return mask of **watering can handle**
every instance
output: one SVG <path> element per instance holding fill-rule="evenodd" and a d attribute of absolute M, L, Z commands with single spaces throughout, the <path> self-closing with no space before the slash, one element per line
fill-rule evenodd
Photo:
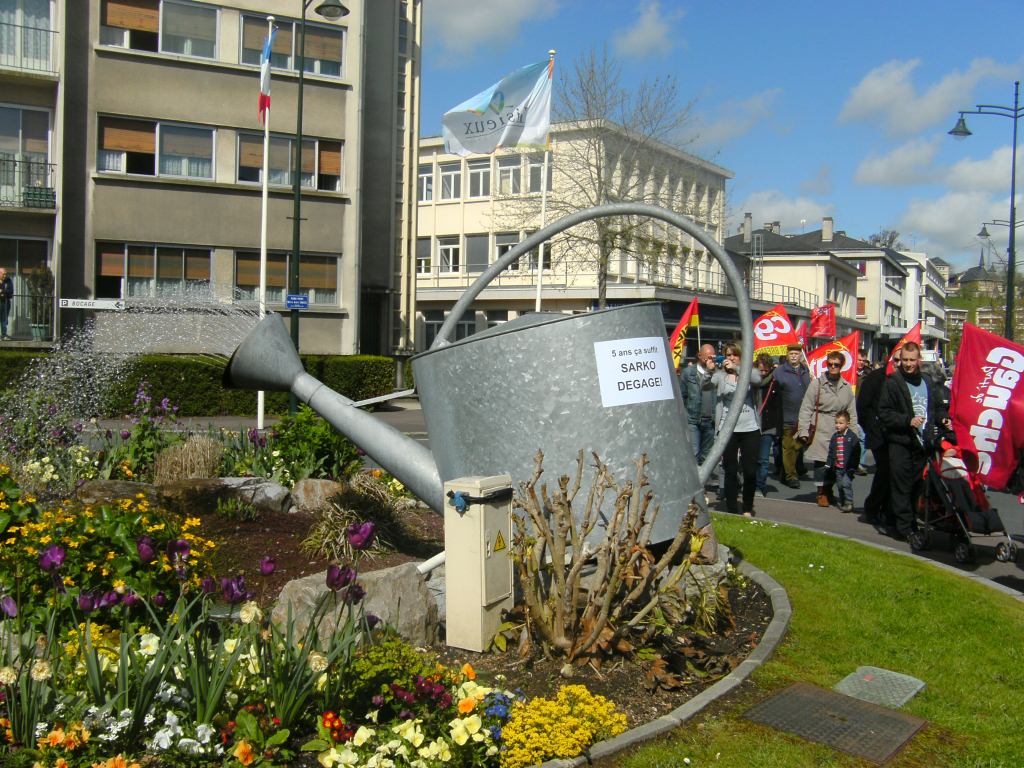
<path fill-rule="evenodd" d="M 574 212 L 544 227 L 526 238 L 490 265 L 468 288 L 449 313 L 432 344 L 431 350 L 451 344 L 456 323 L 484 289 L 513 262 L 558 234 L 579 224 L 599 218 L 617 216 L 645 216 L 661 220 L 682 230 L 704 245 L 722 267 L 737 302 L 737 314 L 741 321 L 741 344 L 743 364 L 740 369 L 736 388 L 727 413 L 711 448 L 699 470 L 699 478 L 705 484 L 721 456 L 737 422 L 749 384 L 753 357 L 753 337 L 751 311 L 743 280 L 738 270 L 719 243 L 689 218 L 664 208 L 644 203 L 609 203 Z"/>

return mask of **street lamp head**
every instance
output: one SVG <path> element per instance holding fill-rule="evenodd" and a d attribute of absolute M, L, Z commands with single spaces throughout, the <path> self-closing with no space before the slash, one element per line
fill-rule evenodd
<path fill-rule="evenodd" d="M 964 139 L 973 134 L 967 127 L 963 113 L 961 113 L 956 125 L 947 133 L 957 139 Z"/>
<path fill-rule="evenodd" d="M 987 226 L 983 224 L 982 229 L 977 233 L 977 237 L 983 239 L 989 239 L 990 235 L 987 229 Z"/>
<path fill-rule="evenodd" d="M 315 8 L 315 12 L 322 17 L 329 20 L 336 20 L 349 15 L 349 9 L 338 0 L 324 0 Z"/>

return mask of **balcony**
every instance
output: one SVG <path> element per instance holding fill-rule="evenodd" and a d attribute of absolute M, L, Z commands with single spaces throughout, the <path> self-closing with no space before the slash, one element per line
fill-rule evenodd
<path fill-rule="evenodd" d="M 0 69 L 14 70 L 44 75 L 57 75 L 58 71 L 53 56 L 56 34 L 53 30 L 6 23 L 0 23 Z"/>
<path fill-rule="evenodd" d="M 55 189 L 56 165 L 7 153 L 0 153 L 0 207 L 9 207 L 48 210 L 52 211 L 56 209 L 56 193 Z"/>
<path fill-rule="evenodd" d="M 54 335 L 54 317 L 55 297 L 50 295 L 23 293 L 15 293 L 7 310 L 7 338 L 0 341 L 7 342 L 52 342 Z M 0 301 L 0 314 L 6 309 Z"/>

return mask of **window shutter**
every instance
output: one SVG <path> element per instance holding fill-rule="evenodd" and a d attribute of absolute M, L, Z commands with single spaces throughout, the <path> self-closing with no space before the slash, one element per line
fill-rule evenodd
<path fill-rule="evenodd" d="M 239 136 L 239 165 L 245 167 L 262 168 L 262 160 L 263 142 L 261 137 L 243 134 Z"/>
<path fill-rule="evenodd" d="M 333 257 L 303 256 L 300 261 L 299 276 L 299 289 L 312 289 L 335 290 L 337 281 L 337 260 Z"/>
<path fill-rule="evenodd" d="M 155 125 L 147 122 L 112 118 L 100 118 L 100 145 L 101 149 L 155 154 Z"/>
<path fill-rule="evenodd" d="M 99 273 L 101 277 L 117 277 L 119 278 L 124 276 L 124 245 L 120 243 L 99 242 L 97 245 Z"/>
<path fill-rule="evenodd" d="M 161 130 L 161 144 L 163 153 L 178 156 L 207 159 L 212 157 L 212 133 L 208 130 L 193 129 L 163 126 Z"/>
<path fill-rule="evenodd" d="M 185 278 L 188 280 L 199 280 L 210 281 L 210 255 L 209 251 L 201 250 L 185 249 Z"/>
<path fill-rule="evenodd" d="M 305 34 L 305 57 L 326 60 L 340 64 L 342 59 L 342 47 L 343 33 L 339 30 L 307 26 Z"/>
<path fill-rule="evenodd" d="M 319 173 L 322 175 L 341 176 L 341 142 L 334 142 L 320 141 L 319 146 Z"/>
<path fill-rule="evenodd" d="M 159 0 L 105 0 L 103 18 L 103 23 L 107 26 L 154 33 L 159 32 Z"/>

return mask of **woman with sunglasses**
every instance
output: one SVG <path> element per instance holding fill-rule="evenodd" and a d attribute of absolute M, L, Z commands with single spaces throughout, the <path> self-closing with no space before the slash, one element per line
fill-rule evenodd
<path fill-rule="evenodd" d="M 754 402 L 754 389 L 761 383 L 761 375 L 756 366 L 751 372 L 750 387 L 742 404 L 739 418 L 722 455 L 724 508 L 728 513 L 737 514 L 740 510 L 737 505 L 739 461 L 742 461 L 743 480 L 742 495 L 742 514 L 752 516 L 758 464 L 761 448 L 760 417 Z M 716 424 L 721 425 L 725 419 L 737 385 L 741 356 L 741 350 L 738 344 L 730 343 L 724 347 L 724 358 L 722 368 L 713 375 L 712 382 L 717 391 Z"/>
<path fill-rule="evenodd" d="M 796 437 L 807 446 L 804 455 L 805 460 L 813 461 L 813 474 L 817 487 L 817 504 L 822 507 L 828 507 L 831 502 L 830 496 L 831 488 L 825 487 L 825 469 L 831 437 L 835 431 L 835 415 L 841 411 L 847 411 L 851 416 L 851 426 L 856 430 L 857 426 L 856 413 L 852 388 L 841 374 L 846 361 L 845 354 L 833 350 L 826 358 L 826 372 L 812 381 L 805 394 L 800 408 Z"/>

